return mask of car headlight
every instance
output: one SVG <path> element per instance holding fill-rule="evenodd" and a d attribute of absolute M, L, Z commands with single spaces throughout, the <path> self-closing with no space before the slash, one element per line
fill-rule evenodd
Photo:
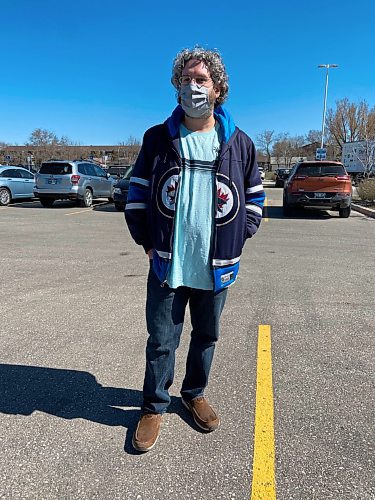
<path fill-rule="evenodd" d="M 114 188 L 114 193 L 119 194 L 123 193 L 122 192 L 120 188 Z"/>

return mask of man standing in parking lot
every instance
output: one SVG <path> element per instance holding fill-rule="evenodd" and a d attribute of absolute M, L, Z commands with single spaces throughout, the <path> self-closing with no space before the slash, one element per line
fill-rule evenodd
<path fill-rule="evenodd" d="M 190 309 L 192 330 L 185 375 L 181 389 L 182 403 L 190 411 L 195 422 L 202 430 L 209 432 L 215 430 L 220 422 L 218 415 L 209 404 L 204 394 L 219 333 L 219 319 L 225 303 L 228 287 L 236 281 L 242 249 L 246 239 L 254 235 L 260 225 L 265 195 L 257 166 L 255 148 L 250 138 L 235 126 L 231 116 L 222 106 L 228 94 L 228 77 L 220 54 L 216 51 L 196 47 L 180 51 L 173 62 L 172 83 L 177 91 L 178 106 L 164 123 L 153 127 L 145 133 L 141 150 L 131 180 L 125 215 L 132 236 L 137 244 L 142 245 L 151 260 L 147 284 L 146 320 L 148 332 L 142 413 L 133 437 L 133 446 L 140 451 L 148 451 L 154 446 L 159 435 L 161 420 L 170 402 L 169 390 L 174 378 L 175 352 L 179 344 L 187 303 Z"/>

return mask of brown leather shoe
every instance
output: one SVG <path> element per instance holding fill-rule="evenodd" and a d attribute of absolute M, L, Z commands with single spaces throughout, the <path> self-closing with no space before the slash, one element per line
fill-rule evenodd
<path fill-rule="evenodd" d="M 220 420 L 216 413 L 210 405 L 205 397 L 201 396 L 202 397 L 197 397 L 190 401 L 187 401 L 182 398 L 182 402 L 185 407 L 190 411 L 192 415 L 194 420 L 198 427 L 207 432 L 211 432 L 217 429 L 220 424 Z"/>
<path fill-rule="evenodd" d="M 161 414 L 155 414 L 149 413 L 142 415 L 138 423 L 136 430 L 133 435 L 132 444 L 134 448 L 138 451 L 142 452 L 146 452 L 152 449 L 155 445 L 159 436 L 162 416 Z"/>

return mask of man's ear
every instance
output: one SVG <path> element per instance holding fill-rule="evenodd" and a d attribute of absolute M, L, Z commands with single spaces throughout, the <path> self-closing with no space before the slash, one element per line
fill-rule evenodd
<path fill-rule="evenodd" d="M 214 90 L 216 98 L 218 98 L 220 95 L 220 88 L 216 86 L 214 86 Z"/>

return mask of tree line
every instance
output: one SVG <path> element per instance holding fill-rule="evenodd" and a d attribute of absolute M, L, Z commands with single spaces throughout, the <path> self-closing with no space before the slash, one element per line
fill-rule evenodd
<path fill-rule="evenodd" d="M 364 163 L 365 170 L 373 166 L 375 159 L 375 106 L 371 108 L 365 99 L 357 103 L 351 102 L 347 97 L 336 102 L 335 108 L 328 110 L 326 120 L 326 133 L 324 139 L 324 144 L 327 149 L 327 159 L 337 160 L 341 161 L 343 144 L 356 141 L 362 141 L 364 153 L 359 161 Z M 321 130 L 311 129 L 304 135 L 291 135 L 287 132 L 278 133 L 270 129 L 257 134 L 256 141 L 259 153 L 267 157 L 267 162 L 270 166 L 272 156 L 275 163 L 289 166 L 299 158 L 305 158 L 312 159 L 315 154 L 315 149 L 321 142 Z M 69 159 L 86 158 L 100 154 L 106 155 L 106 152 L 95 151 L 95 146 L 84 146 L 64 135 L 59 138 L 52 130 L 37 128 L 31 133 L 24 150 L 30 149 L 34 157 L 34 165 L 40 165 L 41 162 L 51 158 L 60 159 Z M 140 141 L 131 136 L 125 141 L 121 141 L 109 153 L 109 161 L 116 163 L 133 164 L 138 155 L 140 148 Z M 25 154 L 21 151 L 12 153 L 12 163 L 25 163 Z M 0 161 L 11 147 L 0 141 Z"/>
<path fill-rule="evenodd" d="M 72 160 L 80 158 L 86 158 L 93 157 L 101 161 L 104 156 L 108 157 L 108 161 L 115 164 L 130 164 L 134 163 L 139 153 L 141 143 L 137 138 L 130 136 L 125 140 L 113 145 L 111 151 L 101 151 L 95 146 L 85 146 L 71 139 L 67 135 L 58 136 L 51 130 L 40 128 L 36 128 L 31 133 L 24 147 L 15 149 L 10 145 L 0 141 L 0 163 L 5 160 L 6 156 L 10 153 L 12 164 L 22 164 L 26 165 L 28 162 L 27 158 L 32 158 L 32 165 L 38 167 L 44 161 L 51 159 L 61 159 Z"/>
<path fill-rule="evenodd" d="M 375 106 L 371 108 L 364 99 L 358 103 L 350 102 L 347 97 L 336 102 L 335 108 L 328 109 L 326 120 L 326 131 L 324 139 L 324 145 L 327 149 L 327 159 L 337 160 L 341 161 L 343 144 L 348 142 L 363 141 L 365 150 L 369 152 L 369 156 L 375 157 Z M 304 135 L 291 136 L 288 132 L 277 133 L 273 130 L 265 130 L 258 135 L 256 139 L 258 151 L 267 157 L 267 163 L 271 165 L 271 157 L 275 157 L 276 163 L 282 163 L 289 166 L 296 157 L 310 157 L 314 155 L 316 146 L 321 143 L 321 131 L 313 129 Z"/>

